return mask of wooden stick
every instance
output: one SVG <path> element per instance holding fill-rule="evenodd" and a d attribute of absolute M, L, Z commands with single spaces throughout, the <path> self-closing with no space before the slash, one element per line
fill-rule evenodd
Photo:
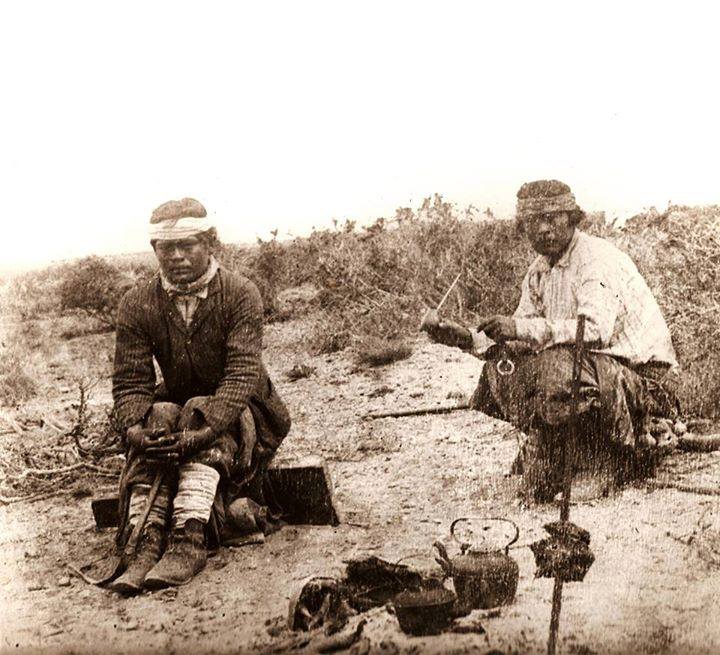
<path fill-rule="evenodd" d="M 649 487 L 657 489 L 669 488 L 688 493 L 692 493 L 702 495 L 720 495 L 720 488 L 707 487 L 703 486 L 686 485 L 674 481 L 666 480 L 648 480 L 647 483 Z"/>
<path fill-rule="evenodd" d="M 66 473 L 85 468 L 100 474 L 115 477 L 119 473 L 108 470 L 87 462 L 79 462 L 72 465 L 51 469 L 42 469 L 30 468 L 17 475 L 8 476 L 11 480 L 19 481 L 24 480 L 28 475 L 39 476 L 49 476 Z"/>
<path fill-rule="evenodd" d="M 550 630 L 548 642 L 548 655 L 555 655 L 556 651 L 556 646 L 562 598 L 563 582 L 561 578 L 556 575 L 554 582 L 552 604 Z"/>
<path fill-rule="evenodd" d="M 720 449 L 720 434 L 699 435 L 695 434 L 686 434 L 678 437 L 678 447 L 680 450 L 701 452 L 711 452 Z"/>
<path fill-rule="evenodd" d="M 155 472 L 155 477 L 147 497 L 143 512 L 139 520 L 135 526 L 125 546 L 124 551 L 124 555 L 131 555 L 137 548 L 139 538 L 144 527 L 150 512 L 158 494 L 158 492 L 165 474 L 161 471 Z"/>
<path fill-rule="evenodd" d="M 584 348 L 585 315 L 579 315 L 577 321 L 574 359 L 573 364 L 571 399 L 571 412 L 570 439 L 564 443 L 563 452 L 563 478 L 562 501 L 560 520 L 566 522 L 569 518 L 570 499 L 573 473 L 572 451 L 577 443 L 578 414 L 580 390 L 580 381 Z"/>
<path fill-rule="evenodd" d="M 448 406 L 424 407 L 407 410 L 392 411 L 372 413 L 367 414 L 362 418 L 369 419 L 393 418 L 434 414 L 442 414 L 469 409 L 469 403 L 463 403 L 456 405 Z"/>
<path fill-rule="evenodd" d="M 59 490 L 40 492 L 33 494 L 22 496 L 16 496 L 12 497 L 4 496 L 0 496 L 0 503 L 5 504 L 10 504 L 22 502 L 30 502 L 38 500 L 42 500 L 57 496 L 70 494 L 73 490 L 64 489 Z"/>
<path fill-rule="evenodd" d="M 585 316 L 579 315 L 577 321 L 575 348 L 573 367 L 571 398 L 571 419 L 569 439 L 565 440 L 563 446 L 563 475 L 562 502 L 560 516 L 560 520 L 564 522 L 569 520 L 570 501 L 573 472 L 573 450 L 577 441 L 578 414 L 580 387 L 584 342 Z M 547 655 L 555 655 L 562 601 L 563 581 L 556 572 L 554 583 L 550 626 Z"/>
<path fill-rule="evenodd" d="M 436 308 L 436 311 L 440 312 L 439 311 L 447 299 L 449 295 L 456 285 L 462 274 L 462 270 L 457 276 L 445 294 Z"/>

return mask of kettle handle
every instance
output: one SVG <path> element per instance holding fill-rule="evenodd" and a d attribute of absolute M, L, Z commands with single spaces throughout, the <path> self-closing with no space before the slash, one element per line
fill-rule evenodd
<path fill-rule="evenodd" d="M 518 541 L 520 532 L 517 524 L 513 521 L 509 519 L 501 517 L 462 517 L 453 521 L 450 528 L 450 534 L 455 541 L 460 544 L 461 549 L 463 552 L 469 548 L 470 544 L 463 542 L 456 536 L 454 530 L 457 523 L 473 520 L 505 522 L 511 524 L 515 529 L 515 534 L 511 539 L 504 547 L 505 552 L 507 555 L 511 545 Z"/>

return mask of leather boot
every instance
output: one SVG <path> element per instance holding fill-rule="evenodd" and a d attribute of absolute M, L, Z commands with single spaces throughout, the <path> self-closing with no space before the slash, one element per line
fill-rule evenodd
<path fill-rule="evenodd" d="M 148 589 L 158 589 L 170 586 L 179 586 L 187 583 L 206 566 L 207 554 L 204 541 L 204 525 L 200 520 L 190 519 L 181 527 L 175 527 L 170 536 L 168 546 L 162 558 L 145 577 L 144 587 Z"/>
<path fill-rule="evenodd" d="M 157 563 L 160 558 L 164 542 L 164 529 L 156 524 L 150 524 L 143 529 L 136 552 L 124 573 L 110 584 L 108 588 L 121 594 L 128 595 L 139 593 L 142 589 L 144 580 L 147 574 Z"/>

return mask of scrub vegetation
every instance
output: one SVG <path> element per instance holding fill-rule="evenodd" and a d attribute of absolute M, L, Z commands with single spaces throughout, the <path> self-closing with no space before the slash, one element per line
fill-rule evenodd
<path fill-rule="evenodd" d="M 327 462 L 344 522 L 339 528 L 284 528 L 261 546 L 220 551 L 197 581 L 175 593 L 146 594 L 124 602 L 69 575 L 65 564 L 89 561 L 108 552 L 113 532 L 94 530 L 88 496 L 114 495 L 123 459 L 110 409 L 113 336 L 106 326 L 125 287 L 153 272 L 152 255 L 92 258 L 20 275 L 4 282 L 0 299 L 0 521 L 3 525 L 0 566 L 10 573 L 0 593 L 5 635 L 29 649 L 74 650 L 78 643 L 110 643 L 123 650 L 188 650 L 204 634 L 203 648 L 217 652 L 235 652 L 240 643 L 253 653 L 280 639 L 270 629 L 284 624 L 288 600 L 304 576 L 329 574 L 345 560 L 368 552 L 393 561 L 418 553 L 433 567 L 430 546 L 437 539 L 447 539 L 451 518 L 466 515 L 509 516 L 519 524 L 526 544 L 557 514 L 554 506 L 525 510 L 515 503 L 517 476 L 507 476 L 517 450 L 515 431 L 474 411 L 364 422 L 367 413 L 453 404 L 471 394 L 481 367 L 477 359 L 429 341 L 417 331 L 424 309 L 436 306 L 458 273 L 462 276 L 440 313 L 472 326 L 481 314 L 513 311 L 532 254 L 512 223 L 473 208 L 460 209 L 437 196 L 364 229 L 349 222 L 290 241 L 268 240 L 249 248 L 226 244 L 218 255 L 228 267 L 241 269 L 257 282 L 266 305 L 266 363 L 293 417 L 293 428 L 281 451 L 290 458 L 319 455 Z M 642 485 L 572 511 L 578 522 L 591 530 L 596 564 L 562 609 L 562 652 L 655 652 L 672 638 L 674 652 L 717 652 L 720 634 L 706 614 L 717 593 L 720 546 L 716 499 Z M 630 218 L 621 229 L 593 215 L 582 228 L 609 238 L 632 255 L 657 297 L 670 326 L 682 366 L 677 382 L 688 418 L 720 416 L 720 355 L 717 320 L 720 298 L 720 207 L 674 207 Z M 469 651 L 544 652 L 551 587 L 533 577 L 534 564 L 528 548 L 513 550 L 521 571 L 517 603 L 486 624 L 487 636 L 440 636 L 426 647 L 443 653 L 448 645 Z M 717 485 L 718 453 L 675 453 L 658 473 L 691 487 Z M 366 630 L 377 652 L 418 652 L 418 645 L 400 635 L 395 619 L 383 610 L 372 616 Z"/>
<path fill-rule="evenodd" d="M 268 321 L 282 321 L 310 313 L 312 325 L 304 339 L 311 354 L 327 354 L 351 347 L 359 362 L 378 366 L 411 355 L 410 339 L 416 332 L 424 310 L 437 304 L 458 273 L 462 276 L 443 308 L 443 315 L 471 326 L 481 314 L 512 312 L 519 298 L 520 283 L 533 254 L 512 221 L 496 219 L 489 210 L 461 209 L 437 195 L 424 200 L 419 209 L 399 208 L 392 219 L 379 219 L 369 227 L 359 228 L 351 221 L 289 241 L 261 240 L 254 246 L 222 245 L 219 255 L 225 265 L 248 275 L 260 288 Z M 654 292 L 668 321 L 682 367 L 675 381 L 687 415 L 714 417 L 720 415 L 720 329 L 716 323 L 720 305 L 720 207 L 670 207 L 662 213 L 653 210 L 629 219 L 622 228 L 605 223 L 603 214 L 590 216 L 582 228 L 611 239 L 632 256 Z M 130 259 L 89 257 L 74 263 L 22 275 L 9 284 L 4 302 L 13 315 L 22 320 L 50 316 L 76 317 L 65 330 L 66 339 L 110 328 L 121 293 L 137 280 L 152 274 L 151 265 Z M 13 376 L 3 385 L 5 401 L 14 402 Z M 15 377 L 20 397 L 31 392 L 22 375 Z"/>

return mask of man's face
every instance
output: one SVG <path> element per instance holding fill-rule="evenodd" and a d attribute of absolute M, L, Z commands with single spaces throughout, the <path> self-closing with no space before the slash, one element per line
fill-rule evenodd
<path fill-rule="evenodd" d="M 568 212 L 554 212 L 550 213 L 534 214 L 523 221 L 524 230 L 533 248 L 537 253 L 547 256 L 552 259 L 557 258 L 563 253 L 572 238 L 575 229 Z"/>
<path fill-rule="evenodd" d="M 212 251 L 207 240 L 194 236 L 176 240 L 158 240 L 153 242 L 153 247 L 161 269 L 166 277 L 175 284 L 188 283 L 194 281 L 204 274 L 208 267 Z"/>

